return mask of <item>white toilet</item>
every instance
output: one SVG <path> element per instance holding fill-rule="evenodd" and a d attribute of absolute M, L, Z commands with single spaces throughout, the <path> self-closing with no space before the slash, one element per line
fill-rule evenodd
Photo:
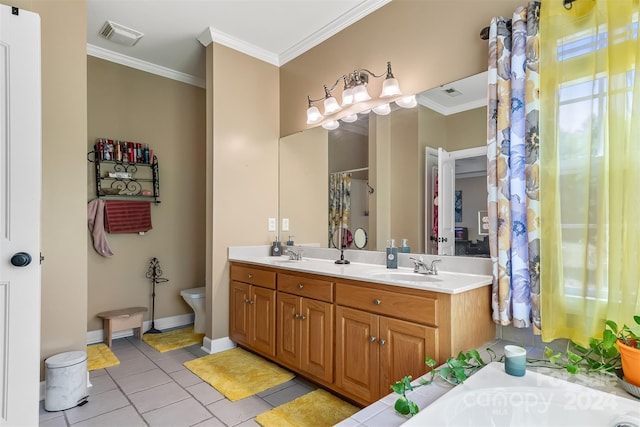
<path fill-rule="evenodd" d="M 194 326 L 194 333 L 205 333 L 206 307 L 206 300 L 205 287 L 198 287 L 182 290 L 180 293 L 183 298 L 195 313 Z"/>

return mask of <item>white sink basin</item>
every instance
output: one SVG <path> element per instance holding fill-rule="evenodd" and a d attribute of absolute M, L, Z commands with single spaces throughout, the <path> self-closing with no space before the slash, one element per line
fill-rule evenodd
<path fill-rule="evenodd" d="M 294 264 L 304 262 L 304 260 L 294 260 L 287 258 L 283 258 L 285 257 L 281 258 L 276 258 L 269 260 L 271 263 L 276 264 Z"/>
<path fill-rule="evenodd" d="M 462 384 L 457 386 L 404 423 L 403 426 L 519 426 L 523 427 L 558 426 L 631 426 L 640 425 L 640 402 L 615 395 L 528 370 L 524 377 L 516 377 L 505 374 L 503 363 L 493 362 L 483 368 Z"/>
<path fill-rule="evenodd" d="M 386 271 L 384 272 L 379 272 L 370 274 L 370 277 L 374 279 L 391 281 L 412 282 L 439 282 L 443 280 L 433 275 L 427 275 L 418 273 L 397 271 Z"/>

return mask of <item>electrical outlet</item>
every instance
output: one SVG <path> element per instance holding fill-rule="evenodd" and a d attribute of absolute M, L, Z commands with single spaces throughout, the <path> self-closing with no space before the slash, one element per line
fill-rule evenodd
<path fill-rule="evenodd" d="M 289 231 L 289 219 L 287 218 L 283 218 L 282 221 L 282 231 Z"/>
<path fill-rule="evenodd" d="M 273 232 L 276 231 L 276 218 L 268 218 L 268 230 L 269 232 Z"/>

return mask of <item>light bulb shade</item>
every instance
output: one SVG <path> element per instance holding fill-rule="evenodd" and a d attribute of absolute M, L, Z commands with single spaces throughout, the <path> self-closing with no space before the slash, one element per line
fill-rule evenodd
<path fill-rule="evenodd" d="M 407 96 L 399 99 L 395 101 L 398 106 L 405 108 L 412 108 L 416 106 L 417 105 L 417 101 L 415 95 L 410 95 L 412 96 Z"/>
<path fill-rule="evenodd" d="M 354 87 L 353 98 L 353 103 L 357 103 L 370 100 L 371 98 L 365 86 L 363 84 Z"/>
<path fill-rule="evenodd" d="M 307 110 L 307 124 L 316 124 L 320 122 L 323 118 L 323 116 L 320 112 L 318 108 L 314 106 L 310 106 Z"/>
<path fill-rule="evenodd" d="M 342 118 L 343 121 L 347 123 L 351 123 L 357 121 L 358 117 L 357 114 L 352 114 Z"/>
<path fill-rule="evenodd" d="M 339 127 L 339 122 L 335 120 L 330 120 L 322 124 L 322 127 L 328 130 L 333 130 Z"/>
<path fill-rule="evenodd" d="M 372 111 L 378 115 L 388 115 L 391 111 L 389 104 L 383 104 L 373 108 Z"/>
<path fill-rule="evenodd" d="M 342 105 L 343 107 L 354 104 L 353 103 L 353 88 L 348 88 L 343 91 L 342 96 Z"/>
<path fill-rule="evenodd" d="M 386 98 L 394 96 L 397 96 L 402 94 L 399 87 L 399 84 L 396 78 L 388 78 L 383 81 L 382 90 L 379 98 Z"/>
<path fill-rule="evenodd" d="M 333 96 L 326 98 L 324 101 L 324 114 L 326 115 L 330 115 L 335 113 L 341 110 L 342 109 L 335 98 Z"/>

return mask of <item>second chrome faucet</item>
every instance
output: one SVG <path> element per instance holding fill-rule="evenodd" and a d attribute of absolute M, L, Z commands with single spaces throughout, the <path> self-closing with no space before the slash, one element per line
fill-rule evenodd
<path fill-rule="evenodd" d="M 436 263 L 441 262 L 441 259 L 433 259 L 429 267 L 420 257 L 420 259 L 413 257 L 408 258 L 414 263 L 414 273 L 428 274 L 437 275 L 438 273 Z"/>

